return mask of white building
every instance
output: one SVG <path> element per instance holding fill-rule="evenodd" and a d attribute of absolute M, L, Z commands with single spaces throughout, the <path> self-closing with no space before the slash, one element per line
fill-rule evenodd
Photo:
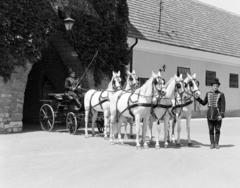
<path fill-rule="evenodd" d="M 212 6 L 203 3 L 196 0 L 165 0 L 162 5 L 161 16 L 160 20 L 160 1 L 150 0 L 128 0 L 130 25 L 128 42 L 130 46 L 134 45 L 133 50 L 132 64 L 129 68 L 136 71 L 137 75 L 143 79 L 150 77 L 152 71 L 156 72 L 166 64 L 166 71 L 161 73 L 167 82 L 175 74 L 183 73 L 185 76 L 187 71 L 192 74 L 196 72 L 197 79 L 200 83 L 201 98 L 204 98 L 207 91 L 211 90 L 210 81 L 215 77 L 219 78 L 221 83 L 220 90 L 225 93 L 226 101 L 226 116 L 240 116 L 240 90 L 239 85 L 240 63 L 240 16 Z M 207 108 L 195 104 L 195 117 L 203 117 L 203 112 Z"/>

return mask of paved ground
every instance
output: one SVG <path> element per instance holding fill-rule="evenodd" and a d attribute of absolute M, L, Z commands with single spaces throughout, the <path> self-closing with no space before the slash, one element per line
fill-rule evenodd
<path fill-rule="evenodd" d="M 240 186 L 240 118 L 234 118 L 230 119 L 224 119 L 223 124 L 219 150 L 209 150 L 209 143 L 208 130 L 206 120 L 193 120 L 191 128 L 192 136 L 194 147 L 190 148 L 186 146 L 186 137 L 185 120 L 182 120 L 182 147 L 177 149 L 171 144 L 169 148 L 157 150 L 153 147 L 143 150 L 136 150 L 134 140 L 126 140 L 126 145 L 111 145 L 100 136 L 96 137 L 86 138 L 82 135 L 83 131 L 81 129 L 78 135 L 73 136 L 65 132 L 56 132 L 50 133 L 39 130 L 28 130 L 20 134 L 16 134 L 0 135 L 0 188 L 13 188 L 17 187 L 26 188 L 69 188 L 82 187 L 86 188 L 90 187 L 105 188 L 126 188 L 130 187 L 141 188 L 149 187 L 153 188 L 157 187 L 166 188 L 170 187 L 199 188 L 215 188 L 230 187 L 235 188 Z M 164 135 L 161 131 L 161 139 Z"/>

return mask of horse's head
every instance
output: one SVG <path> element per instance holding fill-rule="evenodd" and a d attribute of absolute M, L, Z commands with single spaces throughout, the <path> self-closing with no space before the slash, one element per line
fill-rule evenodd
<path fill-rule="evenodd" d="M 118 71 L 118 73 L 113 72 L 113 75 L 111 83 L 112 83 L 112 87 L 114 90 L 118 90 L 122 89 L 121 82 L 120 71 Z"/>
<path fill-rule="evenodd" d="M 179 77 L 175 75 L 174 77 L 175 79 L 175 90 L 178 94 L 182 94 L 185 90 L 185 85 L 183 81 L 182 75 L 181 73 Z"/>
<path fill-rule="evenodd" d="M 159 70 L 158 74 L 155 74 L 153 71 L 152 74 L 153 79 L 152 83 L 154 91 L 155 94 L 156 92 L 158 96 L 157 97 L 157 98 L 165 96 L 166 94 L 165 79 L 162 78 L 161 73 Z"/>
<path fill-rule="evenodd" d="M 185 87 L 193 93 L 191 94 L 195 96 L 193 97 L 199 97 L 201 94 L 199 90 L 199 85 L 200 85 L 196 78 L 196 74 L 192 75 L 192 76 L 187 73 L 187 76 L 185 80 L 184 79 Z"/>
<path fill-rule="evenodd" d="M 128 78 L 127 77 L 127 82 L 129 85 L 130 89 L 133 89 L 134 90 L 138 88 L 139 84 L 139 78 L 136 74 L 134 70 L 133 70 L 131 74 L 128 70 L 127 72 Z"/>

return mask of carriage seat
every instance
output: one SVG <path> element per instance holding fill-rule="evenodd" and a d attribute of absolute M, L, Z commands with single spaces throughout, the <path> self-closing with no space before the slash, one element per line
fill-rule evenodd
<path fill-rule="evenodd" d="M 54 100 L 59 100 L 59 101 L 63 100 L 63 97 L 64 93 L 48 93 L 48 95 L 49 99 Z"/>

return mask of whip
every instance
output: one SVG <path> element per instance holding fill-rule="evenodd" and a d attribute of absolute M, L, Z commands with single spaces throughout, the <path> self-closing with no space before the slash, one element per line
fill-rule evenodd
<path fill-rule="evenodd" d="M 84 76 L 89 68 L 93 61 L 96 57 L 98 54 L 98 49 L 97 51 L 93 57 L 87 68 L 81 77 L 77 84 L 75 88 L 77 88 L 81 81 Z"/>

